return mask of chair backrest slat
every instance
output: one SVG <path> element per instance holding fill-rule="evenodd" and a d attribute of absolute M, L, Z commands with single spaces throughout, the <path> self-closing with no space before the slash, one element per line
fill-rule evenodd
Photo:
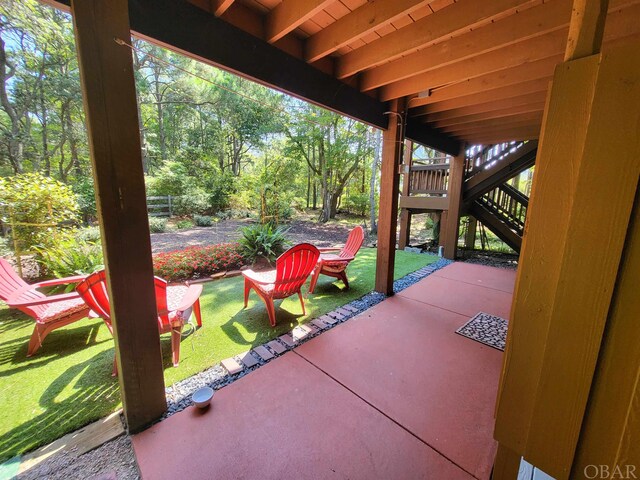
<path fill-rule="evenodd" d="M 317 263 L 320 253 L 316 247 L 307 243 L 302 243 L 293 247 L 281 255 L 276 262 L 276 277 L 275 286 L 273 292 L 274 296 L 287 296 L 297 292 L 308 278 Z"/>
<path fill-rule="evenodd" d="M 6 301 L 10 295 L 19 289 L 28 285 L 23 279 L 19 277 L 13 268 L 7 260 L 3 258 L 0 258 L 0 299 Z"/>
<path fill-rule="evenodd" d="M 356 226 L 350 233 L 348 237 L 347 241 L 345 245 L 339 254 L 340 257 L 355 257 L 362 245 L 364 241 L 364 229 L 360 226 Z"/>

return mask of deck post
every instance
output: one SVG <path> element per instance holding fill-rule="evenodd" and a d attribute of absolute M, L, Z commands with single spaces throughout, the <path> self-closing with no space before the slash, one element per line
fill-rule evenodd
<path fill-rule="evenodd" d="M 410 196 L 410 171 L 412 163 L 413 147 L 413 142 L 406 140 L 405 142 L 402 169 L 403 180 L 401 196 Z M 400 229 L 398 243 L 398 249 L 402 250 L 409 244 L 410 238 L 411 219 L 412 215 L 410 210 L 407 208 L 402 208 L 400 214 Z"/>
<path fill-rule="evenodd" d="M 375 290 L 386 295 L 393 295 L 393 288 L 397 227 L 399 184 L 398 167 L 401 161 L 404 142 L 404 131 L 405 99 L 398 99 L 390 102 L 390 110 L 388 114 L 388 128 L 383 133 L 383 142 L 381 167 L 378 232 L 376 270 Z"/>
<path fill-rule="evenodd" d="M 444 247 L 444 257 L 448 259 L 455 260 L 456 256 L 459 231 L 459 225 L 460 213 L 462 206 L 462 190 L 464 178 L 465 154 L 466 148 L 464 144 L 460 154 L 450 159 L 449 179 L 447 193 L 449 206 L 446 217 L 443 221 L 441 227 L 441 243 Z M 444 241 L 442 238 L 442 233 L 444 233 Z"/>
<path fill-rule="evenodd" d="M 115 38 L 130 42 L 130 32 L 127 0 L 73 0 L 72 10 L 95 188 L 114 329 L 116 357 L 118 361 L 120 388 L 127 425 L 131 432 L 138 431 L 160 416 L 166 409 L 161 351 L 158 331 L 149 230 L 131 49 L 116 43 Z"/>
<path fill-rule="evenodd" d="M 465 236 L 464 244 L 465 248 L 473 250 L 475 247 L 475 243 L 477 231 L 477 219 L 469 214 L 468 218 L 468 222 L 466 231 Z"/>
<path fill-rule="evenodd" d="M 524 455 L 525 459 L 548 474 L 560 480 L 570 477 L 577 445 L 587 419 L 584 414 L 595 377 L 606 373 L 597 367 L 602 360 L 603 332 L 608 323 L 614 289 L 619 278 L 620 261 L 640 174 L 640 151 L 636 128 L 640 121 L 640 42 L 635 41 L 598 55 L 600 45 L 587 39 L 592 46 L 589 57 L 568 46 L 567 61 L 557 67 L 547 102 L 515 290 L 497 412 L 495 436 L 500 443 Z M 584 29 L 575 29 L 575 16 L 603 23 L 604 17 L 584 10 L 590 7 L 599 10 L 601 2 L 575 0 L 571 31 L 580 45 L 583 34 L 591 38 L 600 27 L 583 23 Z M 615 167 L 607 162 L 604 158 L 615 158 Z"/>

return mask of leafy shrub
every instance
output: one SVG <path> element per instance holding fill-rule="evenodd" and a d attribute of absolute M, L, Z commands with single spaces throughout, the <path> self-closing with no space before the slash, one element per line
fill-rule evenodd
<path fill-rule="evenodd" d="M 38 173 L 26 173 L 10 177 L 0 177 L 0 212 L 2 216 L 2 221 L 8 223 L 14 222 L 32 225 L 15 225 L 15 231 L 21 251 L 28 250 L 35 246 L 45 247 L 49 245 L 55 245 L 57 234 L 62 232 L 64 224 L 74 224 L 78 219 L 78 206 L 75 195 L 71 188 L 54 179 L 42 175 Z"/>
<path fill-rule="evenodd" d="M 157 254 L 153 256 L 154 274 L 171 281 L 207 276 L 219 271 L 238 268 L 245 263 L 240 245 L 236 243 L 225 243 L 203 247 L 192 247 L 182 250 Z"/>
<path fill-rule="evenodd" d="M 72 231 L 66 234 L 59 236 L 56 245 L 51 245 L 44 248 L 37 248 L 38 258 L 39 263 L 44 267 L 45 274 L 54 276 L 58 278 L 82 274 L 89 274 L 104 268 L 104 263 L 102 249 L 100 243 L 79 239 Z"/>
<path fill-rule="evenodd" d="M 185 215 L 203 214 L 208 213 L 211 209 L 209 201 L 209 197 L 206 192 L 198 188 L 192 188 L 180 196 L 174 199 L 173 213 L 180 216 Z"/>
<path fill-rule="evenodd" d="M 177 229 L 188 229 L 193 227 L 194 225 L 193 221 L 192 221 L 188 219 L 179 220 L 176 224 Z"/>
<path fill-rule="evenodd" d="M 290 243 L 287 239 L 286 235 L 288 228 L 277 227 L 270 222 L 265 224 L 257 224 L 241 228 L 242 237 L 239 241 L 243 253 L 246 258 L 252 262 L 260 258 L 265 258 L 272 262 L 282 253 Z"/>
<path fill-rule="evenodd" d="M 100 243 L 101 235 L 99 227 L 85 227 L 87 228 L 80 229 L 76 231 L 76 237 L 78 240 L 95 243 Z"/>
<path fill-rule="evenodd" d="M 214 224 L 214 219 L 210 216 L 196 215 L 194 215 L 194 220 L 196 225 L 200 227 L 210 227 Z"/>
<path fill-rule="evenodd" d="M 150 196 L 162 196 L 166 195 L 179 196 L 183 195 L 188 189 L 189 182 L 191 181 L 187 167 L 182 163 L 175 161 L 167 161 L 158 171 L 154 176 L 146 178 L 147 188 L 147 194 Z"/>
<path fill-rule="evenodd" d="M 11 242 L 9 237 L 0 237 L 0 257 L 9 256 L 12 252 L 10 245 L 11 245 Z"/>
<path fill-rule="evenodd" d="M 240 219 L 251 218 L 255 215 L 251 211 L 244 209 L 231 209 L 227 210 L 216 212 L 216 217 L 220 220 L 235 219 L 233 218 Z"/>
<path fill-rule="evenodd" d="M 72 188 L 76 195 L 77 201 L 82 219 L 85 224 L 97 218 L 96 202 L 95 197 L 95 193 L 93 181 L 91 178 L 83 178 L 78 181 L 73 183 Z"/>
<path fill-rule="evenodd" d="M 163 218 L 155 217 L 149 217 L 149 227 L 151 233 L 162 233 L 166 232 L 167 228 L 167 220 Z"/>
<path fill-rule="evenodd" d="M 359 193 L 357 194 L 351 194 L 342 205 L 342 208 L 350 213 L 363 216 L 368 214 L 369 210 L 369 193 Z"/>

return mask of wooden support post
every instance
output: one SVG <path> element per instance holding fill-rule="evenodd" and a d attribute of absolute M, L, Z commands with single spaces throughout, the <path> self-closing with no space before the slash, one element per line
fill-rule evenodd
<path fill-rule="evenodd" d="M 477 220 L 474 216 L 469 216 L 468 219 L 467 229 L 465 235 L 465 248 L 470 249 L 475 249 L 475 244 L 477 228 Z"/>
<path fill-rule="evenodd" d="M 517 480 L 522 458 L 520 455 L 501 444 L 499 444 L 491 477 L 491 480 Z"/>
<path fill-rule="evenodd" d="M 514 296 L 494 437 L 502 444 L 523 455 L 526 460 L 559 480 L 569 478 L 580 433 L 585 420 L 584 415 L 600 350 L 632 207 L 640 174 L 640 150 L 637 127 L 640 123 L 640 42 L 636 41 L 601 54 L 564 63 L 557 67 L 547 103 Z M 615 156 L 615 169 L 605 160 L 612 151 Z"/>
<path fill-rule="evenodd" d="M 72 10 L 95 185 L 97 206 L 107 273 L 120 385 L 125 417 L 130 431 L 135 432 L 159 417 L 166 409 L 162 363 L 158 329 L 150 242 L 131 50 L 116 43 L 114 39 L 130 40 L 127 0 L 73 0 Z"/>
<path fill-rule="evenodd" d="M 441 231 L 441 244 L 444 245 L 444 257 L 450 259 L 455 260 L 459 233 L 459 226 L 460 212 L 462 205 L 462 192 L 464 176 L 465 150 L 464 145 L 461 152 L 458 156 L 451 158 L 450 163 L 448 187 L 447 196 L 449 200 L 449 207 L 446 218 L 446 222 L 443 220 Z M 442 233 L 444 233 L 445 241 L 442 240 Z"/>
<path fill-rule="evenodd" d="M 404 148 L 404 159 L 402 167 L 403 171 L 403 179 L 401 195 L 406 197 L 410 195 L 410 171 L 412 163 L 413 144 L 410 140 L 406 140 Z M 400 215 L 400 230 L 398 243 L 398 247 L 401 251 L 409 244 L 410 238 L 411 216 L 411 210 L 402 207 Z"/>
<path fill-rule="evenodd" d="M 600 353 L 597 373 L 592 387 L 571 477 L 580 478 L 592 475 L 593 465 L 607 465 L 612 473 L 618 466 L 621 478 L 632 478 L 640 474 L 640 385 L 640 316 L 640 297 L 637 292 L 640 281 L 640 189 L 637 189 L 634 211 L 628 232 L 612 304 Z"/>
<path fill-rule="evenodd" d="M 404 124 L 403 119 L 406 101 L 398 98 L 390 103 L 390 112 L 388 116 L 388 127 L 383 134 L 383 143 L 381 167 L 377 253 L 375 290 L 386 295 L 393 295 L 393 288 L 397 227 L 399 183 L 398 167 L 402 158 L 402 153 L 404 141 Z"/>
<path fill-rule="evenodd" d="M 575 60 L 598 53 L 600 52 L 609 2 L 609 0 L 574 0 L 570 25 L 565 54 L 565 61 Z"/>

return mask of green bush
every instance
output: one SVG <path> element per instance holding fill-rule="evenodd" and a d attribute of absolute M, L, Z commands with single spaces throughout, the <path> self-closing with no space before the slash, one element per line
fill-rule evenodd
<path fill-rule="evenodd" d="M 257 224 L 241 228 L 242 237 L 239 241 L 244 257 L 253 262 L 260 258 L 265 258 L 270 262 L 274 261 L 286 248 L 291 243 L 287 240 L 286 235 L 288 228 L 276 227 L 270 222 L 263 225 Z"/>
<path fill-rule="evenodd" d="M 8 256 L 12 253 L 11 246 L 10 248 L 11 243 L 10 238 L 6 237 L 0 237 L 0 257 Z"/>
<path fill-rule="evenodd" d="M 75 275 L 84 274 L 89 274 L 104 268 L 104 263 L 102 249 L 100 243 L 93 242 L 79 239 L 74 232 L 68 232 L 63 235 L 58 236 L 58 242 L 45 248 L 37 248 L 39 262 L 44 268 L 45 274 L 59 278 Z"/>
<path fill-rule="evenodd" d="M 198 188 L 192 188 L 180 196 L 175 198 L 174 202 L 173 211 L 174 215 L 182 216 L 208 213 L 211 209 L 209 201 L 209 197 L 206 192 Z"/>
<path fill-rule="evenodd" d="M 177 222 L 176 226 L 178 230 L 192 228 L 194 225 L 193 221 L 192 221 L 188 219 L 184 219 Z"/>
<path fill-rule="evenodd" d="M 76 195 L 77 201 L 82 219 L 85 224 L 97 218 L 96 201 L 93 180 L 90 178 L 83 178 L 78 181 L 73 183 L 72 188 Z"/>
<path fill-rule="evenodd" d="M 155 217 L 149 217 L 149 227 L 151 233 L 162 233 L 166 232 L 167 228 L 167 220 L 163 218 Z"/>
<path fill-rule="evenodd" d="M 196 225 L 200 227 L 210 227 L 214 224 L 214 219 L 210 216 L 196 215 L 194 215 L 194 220 Z"/>
<path fill-rule="evenodd" d="M 363 216 L 369 213 L 369 193 L 359 193 L 357 194 L 351 194 L 344 202 L 340 208 L 343 209 L 350 213 Z"/>
<path fill-rule="evenodd" d="M 95 226 L 91 227 L 87 227 L 80 229 L 76 231 L 76 238 L 83 241 L 95 243 L 100 243 L 101 235 L 99 227 Z"/>
<path fill-rule="evenodd" d="M 38 173 L 27 173 L 9 177 L 0 177 L 0 212 L 3 222 L 10 224 L 15 223 L 15 231 L 21 251 L 29 251 L 33 246 L 45 247 L 56 244 L 58 234 L 62 232 L 64 228 L 78 221 L 78 207 L 76 196 L 71 188 L 54 179 L 42 175 Z"/>

